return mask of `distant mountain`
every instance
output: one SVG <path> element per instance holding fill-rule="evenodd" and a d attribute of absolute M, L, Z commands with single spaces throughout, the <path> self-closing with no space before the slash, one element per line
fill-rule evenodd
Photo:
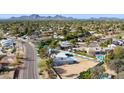
<path fill-rule="evenodd" d="M 9 18 L 11 20 L 74 20 L 76 18 L 69 17 L 65 17 L 61 15 L 49 16 L 41 16 L 37 14 L 34 14 L 27 16 L 13 17 Z"/>
<path fill-rule="evenodd" d="M 122 19 L 114 17 L 105 17 L 93 18 L 93 17 L 88 20 L 102 20 L 100 21 L 105 20 L 107 21 L 108 19 L 108 21 L 111 20 L 115 21 L 120 20 L 124 20 L 124 19 Z"/>
<path fill-rule="evenodd" d="M 117 18 L 113 17 L 102 17 L 96 18 L 92 17 L 88 19 L 78 19 L 71 17 L 66 17 L 61 15 L 49 16 L 41 16 L 37 14 L 34 14 L 27 16 L 13 17 L 9 18 L 9 20 L 91 20 L 102 21 L 103 20 L 108 21 L 112 21 L 110 20 L 115 21 L 117 21 L 124 20 L 124 19 Z"/>

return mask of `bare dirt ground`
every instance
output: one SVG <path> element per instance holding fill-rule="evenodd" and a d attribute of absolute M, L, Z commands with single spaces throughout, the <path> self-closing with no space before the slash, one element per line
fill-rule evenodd
<path fill-rule="evenodd" d="M 9 71 L 11 72 L 5 72 L 0 74 L 0 79 L 13 79 L 14 71 Z"/>
<path fill-rule="evenodd" d="M 116 72 L 110 69 L 105 65 L 104 66 L 106 71 L 105 72 L 111 75 L 115 75 L 116 76 L 117 75 Z"/>
<path fill-rule="evenodd" d="M 15 70 L 9 70 L 11 71 L 1 72 L 0 75 L 0 79 L 13 79 L 14 71 Z M 1 63 L 13 63 L 15 59 L 15 56 L 13 55 L 9 56 L 7 56 L 3 58 L 0 62 Z"/>
<path fill-rule="evenodd" d="M 55 67 L 56 71 L 61 75 L 63 79 L 70 79 L 68 78 L 72 79 L 77 77 L 80 73 L 81 72 L 85 71 L 90 68 L 93 67 L 99 63 L 89 60 L 81 58 L 77 57 L 76 57 L 79 63 L 66 65 L 58 66 Z"/>

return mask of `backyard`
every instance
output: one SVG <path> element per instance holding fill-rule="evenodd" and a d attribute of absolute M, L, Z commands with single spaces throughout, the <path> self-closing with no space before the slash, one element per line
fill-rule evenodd
<path fill-rule="evenodd" d="M 85 59 L 78 57 L 76 57 L 78 61 L 78 63 L 74 64 L 64 65 L 60 66 L 56 66 L 54 67 L 56 70 L 61 76 L 61 77 L 66 79 L 73 78 L 77 78 L 77 76 L 81 73 L 79 72 L 86 71 L 88 69 L 93 67 L 98 64 L 98 62 L 94 62 L 94 59 L 93 61 L 91 60 Z"/>

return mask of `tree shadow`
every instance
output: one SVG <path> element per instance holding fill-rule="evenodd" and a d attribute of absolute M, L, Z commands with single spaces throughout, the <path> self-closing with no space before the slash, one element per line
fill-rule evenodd
<path fill-rule="evenodd" d="M 61 68 L 55 68 L 56 71 L 60 74 L 62 74 L 66 72 L 67 71 Z"/>
<path fill-rule="evenodd" d="M 0 74 L 2 72 L 7 72 L 14 71 L 16 69 L 14 68 L 3 68 L 0 70 Z"/>
<path fill-rule="evenodd" d="M 69 74 L 71 75 L 66 75 L 66 77 L 71 77 L 79 75 L 77 74 Z"/>

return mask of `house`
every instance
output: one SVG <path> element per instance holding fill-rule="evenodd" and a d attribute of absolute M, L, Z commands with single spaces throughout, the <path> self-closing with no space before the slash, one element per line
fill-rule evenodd
<path fill-rule="evenodd" d="M 92 33 L 92 35 L 96 33 L 96 31 L 89 31 L 91 35 Z"/>
<path fill-rule="evenodd" d="M 62 39 L 63 41 L 64 37 L 64 36 L 59 35 L 56 33 L 54 33 L 53 38 L 58 39 Z"/>
<path fill-rule="evenodd" d="M 87 50 L 88 55 L 93 56 L 95 56 L 95 52 L 97 51 L 101 51 L 101 47 L 99 45 L 97 41 L 95 41 L 91 42 L 88 46 L 86 52 Z"/>
<path fill-rule="evenodd" d="M 73 64 L 77 62 L 77 60 L 78 59 L 74 58 L 74 55 L 68 52 L 60 52 L 57 54 L 55 54 L 51 57 L 53 57 L 53 64 L 54 66 L 58 66 L 66 64 Z"/>
<path fill-rule="evenodd" d="M 122 40 L 113 40 L 112 44 L 113 42 L 113 44 L 122 46 L 124 44 Z"/>
<path fill-rule="evenodd" d="M 101 51 L 101 48 L 94 47 L 91 47 L 87 48 L 87 54 L 91 56 L 95 56 L 95 55 L 97 51 Z"/>
<path fill-rule="evenodd" d="M 119 40 L 118 42 L 121 47 L 124 43 L 122 42 L 124 41 Z"/>
<path fill-rule="evenodd" d="M 84 42 L 85 41 L 85 37 L 79 37 L 78 40 L 78 42 Z"/>
<path fill-rule="evenodd" d="M 67 49 L 71 48 L 71 43 L 67 41 L 61 41 L 63 42 L 59 42 L 60 48 L 63 49 Z"/>
<path fill-rule="evenodd" d="M 3 39 L 2 41 L 1 39 L 1 43 L 0 41 L 2 48 L 6 49 L 13 48 L 13 47 L 15 43 L 12 39 Z"/>
<path fill-rule="evenodd" d="M 109 49 L 113 49 L 117 46 L 115 44 L 111 44 L 109 45 L 108 46 Z"/>

